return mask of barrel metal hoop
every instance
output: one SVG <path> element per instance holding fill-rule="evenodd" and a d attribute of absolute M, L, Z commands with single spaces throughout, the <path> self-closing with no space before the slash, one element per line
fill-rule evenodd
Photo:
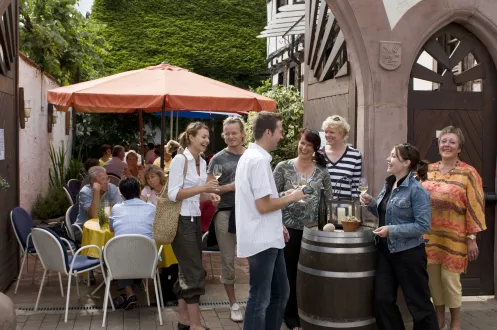
<path fill-rule="evenodd" d="M 328 232 L 310 229 L 306 227 L 304 229 L 304 235 L 308 234 L 309 235 L 330 238 L 359 238 L 368 237 L 372 239 L 374 239 L 373 228 L 371 228 L 371 230 L 364 231 L 348 232 Z"/>
<path fill-rule="evenodd" d="M 313 241 L 323 243 L 345 244 L 350 244 L 369 243 L 374 244 L 374 240 L 370 237 L 345 238 L 332 238 L 328 237 L 316 236 L 305 233 L 304 232 L 303 237 L 304 238 L 311 241 Z"/>
<path fill-rule="evenodd" d="M 375 270 L 358 272 L 338 272 L 318 270 L 307 267 L 299 263 L 298 265 L 298 269 L 305 273 L 312 275 L 323 277 L 336 278 L 355 278 L 374 277 L 375 273 Z"/>
<path fill-rule="evenodd" d="M 361 254 L 368 253 L 376 251 L 376 247 L 374 246 L 351 248 L 339 248 L 329 247 L 317 246 L 302 242 L 301 247 L 306 250 L 317 252 L 327 253 L 334 254 Z"/>
<path fill-rule="evenodd" d="M 304 312 L 300 309 L 298 309 L 299 315 L 303 320 L 311 324 L 324 327 L 331 328 L 356 328 L 376 323 L 375 318 L 372 318 L 364 320 L 347 322 L 339 322 L 327 321 L 320 319 L 316 319 L 316 316 L 310 315 Z"/>

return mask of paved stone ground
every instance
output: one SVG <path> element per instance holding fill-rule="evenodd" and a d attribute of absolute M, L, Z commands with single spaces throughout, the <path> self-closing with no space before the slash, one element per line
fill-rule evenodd
<path fill-rule="evenodd" d="M 12 298 L 17 308 L 17 330 L 83 330 L 102 329 L 103 312 L 99 309 L 91 309 L 92 306 L 102 306 L 103 289 L 98 292 L 93 296 L 89 294 L 96 286 L 87 288 L 84 284 L 80 283 L 81 297 L 76 296 L 74 285 L 72 289 L 68 322 L 64 323 L 64 311 L 65 299 L 60 297 L 60 291 L 57 277 L 52 275 L 49 285 L 45 287 L 40 303 L 40 312 L 32 312 L 35 303 L 42 271 L 39 262 L 35 272 L 35 283 L 31 279 L 31 273 L 25 273 L 17 295 L 13 295 L 14 285 L 7 291 L 7 295 Z M 206 293 L 201 300 L 201 313 L 203 321 L 211 330 L 238 330 L 243 328 L 243 323 L 235 323 L 230 320 L 227 299 L 222 285 L 219 281 L 220 268 L 219 255 L 204 255 L 204 267 L 208 272 L 209 278 L 207 282 Z M 177 329 L 178 314 L 175 307 L 166 308 L 162 312 L 164 324 L 160 327 L 157 308 L 147 307 L 141 307 L 131 311 L 124 311 L 120 310 L 108 312 L 108 323 L 106 329 L 113 330 L 123 329 L 136 330 L 162 329 L 173 330 Z M 462 311 L 462 330 L 497 330 L 497 301 L 493 297 L 464 297 Z M 248 296 L 248 266 L 246 260 L 237 259 L 236 268 L 238 283 L 236 287 L 237 297 L 240 301 L 245 301 Z M 407 313 L 404 309 L 407 330 L 413 328 Z M 139 296 L 139 303 L 143 304 L 147 300 L 142 292 Z M 31 259 L 30 264 L 31 272 L 34 263 Z M 152 293 L 151 302 L 156 301 Z M 97 283 L 101 280 L 97 274 Z M 64 282 L 66 291 L 68 282 Z M 82 308 L 90 306 L 88 310 Z"/>

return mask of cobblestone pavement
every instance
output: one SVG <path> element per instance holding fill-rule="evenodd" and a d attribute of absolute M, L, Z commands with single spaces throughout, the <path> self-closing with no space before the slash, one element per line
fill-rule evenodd
<path fill-rule="evenodd" d="M 64 311 L 65 299 L 61 297 L 57 276 L 52 275 L 48 286 L 45 286 L 40 302 L 40 312 L 32 312 L 38 291 L 42 270 L 39 262 L 35 272 L 33 284 L 31 274 L 34 260 L 30 260 L 30 273 L 24 273 L 17 296 L 13 294 L 14 285 L 5 293 L 15 302 L 17 309 L 17 330 L 56 330 L 60 329 L 77 330 L 103 329 L 102 324 L 103 315 L 101 309 L 95 308 L 102 305 L 103 289 L 93 295 L 89 294 L 96 286 L 88 287 L 80 283 L 81 297 L 77 297 L 76 290 L 72 289 L 68 322 L 64 323 Z M 201 300 L 201 311 L 203 322 L 212 330 L 237 330 L 243 328 L 243 323 L 236 323 L 231 321 L 227 300 L 223 286 L 219 281 L 220 267 L 219 254 L 204 255 L 204 266 L 208 273 L 209 280 L 207 282 L 206 293 Z M 126 329 L 141 329 L 145 330 L 154 329 L 164 329 L 173 330 L 177 329 L 178 314 L 175 307 L 168 307 L 162 311 L 163 319 L 163 326 L 159 324 L 157 308 L 141 307 L 131 311 L 109 310 L 107 329 L 111 330 Z M 462 311 L 462 330 L 497 330 L 497 301 L 493 297 L 464 297 Z M 242 312 L 245 312 L 243 304 L 248 297 L 248 266 L 245 259 L 237 259 L 236 264 L 237 282 L 236 289 L 237 297 L 242 303 Z M 404 314 L 407 329 L 413 329 L 406 308 L 401 308 Z M 146 301 L 145 297 L 142 292 L 138 297 L 140 303 Z M 96 274 L 98 284 L 101 280 L 100 275 Z M 155 298 L 153 294 L 150 299 L 154 302 Z M 65 281 L 65 290 L 68 288 Z"/>

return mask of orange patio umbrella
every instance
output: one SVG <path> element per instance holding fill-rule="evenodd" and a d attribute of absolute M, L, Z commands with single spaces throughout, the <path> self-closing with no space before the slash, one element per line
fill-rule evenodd
<path fill-rule="evenodd" d="M 199 75 L 182 68 L 163 63 L 159 65 L 125 72 L 94 80 L 54 89 L 48 91 L 48 103 L 52 104 L 60 111 L 66 111 L 72 106 L 77 112 L 94 113 L 132 113 L 139 110 L 140 126 L 140 141 L 143 146 L 142 117 L 142 112 L 162 112 L 161 133 L 161 145 L 164 145 L 165 133 L 165 111 L 201 111 L 224 112 L 271 111 L 276 110 L 276 103 L 273 99 Z"/>

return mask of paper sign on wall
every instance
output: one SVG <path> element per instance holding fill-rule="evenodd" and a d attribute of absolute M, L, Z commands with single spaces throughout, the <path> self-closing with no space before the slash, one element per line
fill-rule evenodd
<path fill-rule="evenodd" d="M 0 160 L 5 160 L 5 146 L 4 133 L 4 129 L 0 129 Z"/>

